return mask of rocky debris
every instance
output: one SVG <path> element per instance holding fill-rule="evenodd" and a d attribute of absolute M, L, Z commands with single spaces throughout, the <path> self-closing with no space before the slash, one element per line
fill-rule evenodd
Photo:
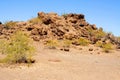
<path fill-rule="evenodd" d="M 120 44 L 116 46 L 116 49 L 120 49 Z"/>
<path fill-rule="evenodd" d="M 34 40 L 36 41 L 40 41 L 42 39 L 50 38 L 54 39 L 54 38 L 59 40 L 62 39 L 66 39 L 70 40 L 77 39 L 81 37 L 84 37 L 89 40 L 90 38 L 90 42 L 91 40 L 94 44 L 95 43 L 97 42 L 97 38 L 96 40 L 93 35 L 92 37 L 89 33 L 88 29 L 97 30 L 96 24 L 95 26 L 94 24 L 92 25 L 85 21 L 85 16 L 82 14 L 76 14 L 70 13 L 72 14 L 67 14 L 60 16 L 55 13 L 49 13 L 39 12 L 38 14 L 38 18 L 41 19 L 42 23 L 31 25 L 27 26 L 26 30 L 27 29 L 29 31 L 31 31 L 31 36 L 39 36 L 39 38 L 36 38 L 40 40 L 35 40 L 37 39 L 33 37 Z"/>
<path fill-rule="evenodd" d="M 94 24 L 92 26 L 91 24 L 91 28 L 94 30 L 97 30 L 97 28 L 95 24 Z"/>
<path fill-rule="evenodd" d="M 120 47 L 120 40 L 113 35 L 111 34 L 106 34 L 106 35 L 101 37 L 102 34 L 101 33 L 97 35 L 97 37 L 96 38 L 96 33 L 100 32 L 99 31 L 103 32 L 103 29 L 101 28 L 98 29 L 95 24 L 88 24 L 90 23 L 86 22 L 85 17 L 83 14 L 76 14 L 72 13 L 68 14 L 63 14 L 65 15 L 60 16 L 57 14 L 52 12 L 50 13 L 39 12 L 37 18 L 40 19 L 41 22 L 40 23 L 36 23 L 32 24 L 32 23 L 28 21 L 26 22 L 15 22 L 15 26 L 14 26 L 10 28 L 7 28 L 3 25 L 5 24 L 0 23 L 0 36 L 4 35 L 4 37 L 5 35 L 8 40 L 10 35 L 18 30 L 27 31 L 30 33 L 30 37 L 34 39 L 32 40 L 38 41 L 48 39 L 53 39 L 62 40 L 66 39 L 69 40 L 73 40 L 78 39 L 82 37 L 90 41 L 92 45 L 93 44 L 94 44 L 98 41 L 102 41 L 104 43 L 109 43 L 109 42 L 115 45 L 117 45 L 117 49 L 118 48 Z M 75 45 L 76 45 L 76 46 L 80 44 L 76 42 L 71 43 Z"/>
<path fill-rule="evenodd" d="M 32 36 L 33 40 L 36 41 L 40 41 L 40 37 L 38 36 Z"/>
<path fill-rule="evenodd" d="M 93 48 L 89 48 L 89 51 L 93 51 Z"/>
<path fill-rule="evenodd" d="M 83 50 L 83 48 L 79 48 L 79 50 Z"/>
<path fill-rule="evenodd" d="M 64 52 L 65 51 L 69 52 L 70 51 L 69 48 L 64 48 Z"/>
<path fill-rule="evenodd" d="M 36 61 L 31 59 L 27 60 L 23 58 L 23 59 L 18 60 L 16 63 L 36 63 L 34 62 Z"/>
<path fill-rule="evenodd" d="M 69 52 L 71 50 L 68 48 L 60 48 L 61 51 L 64 51 Z"/>
<path fill-rule="evenodd" d="M 97 54 L 100 54 L 100 52 L 97 52 Z"/>

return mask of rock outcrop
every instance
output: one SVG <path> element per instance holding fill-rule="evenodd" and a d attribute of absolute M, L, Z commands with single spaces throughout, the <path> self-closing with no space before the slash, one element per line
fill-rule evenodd
<path fill-rule="evenodd" d="M 13 33 L 18 30 L 26 31 L 30 33 L 31 38 L 33 38 L 33 40 L 37 41 L 51 39 L 56 39 L 61 40 L 66 39 L 70 40 L 79 39 L 81 37 L 82 37 L 92 42 L 91 43 L 91 44 L 95 44 L 97 41 L 101 41 L 105 43 L 110 42 L 113 44 L 117 45 L 118 49 L 120 46 L 120 40 L 111 34 L 105 33 L 102 28 L 100 28 L 98 29 L 95 24 L 88 24 L 90 23 L 86 22 L 85 17 L 83 14 L 75 14 L 71 13 L 69 14 L 65 14 L 61 16 L 55 13 L 49 13 L 39 12 L 38 15 L 34 21 L 32 22 L 26 21 L 28 22 L 15 22 L 13 26 L 9 28 L 9 26 L 6 26 L 1 23 L 0 24 L 0 37 L 4 35 L 4 39 L 5 38 L 9 39 L 9 36 Z"/>
<path fill-rule="evenodd" d="M 88 39 L 89 35 L 89 32 L 86 30 L 90 28 L 90 29 L 97 30 L 96 26 L 95 25 L 91 25 L 87 22 L 86 22 L 83 14 L 68 14 L 61 16 L 60 16 L 55 13 L 49 13 L 39 12 L 38 14 L 38 18 L 41 19 L 42 23 L 32 25 L 32 30 L 30 25 L 29 27 L 28 25 L 27 29 L 31 29 L 31 35 L 33 36 L 37 36 L 40 38 L 38 39 L 50 38 L 65 39 L 76 39 L 80 37 L 87 37 Z M 37 39 L 35 38 L 34 38 L 35 40 Z M 37 27 L 34 26 L 36 25 Z"/>

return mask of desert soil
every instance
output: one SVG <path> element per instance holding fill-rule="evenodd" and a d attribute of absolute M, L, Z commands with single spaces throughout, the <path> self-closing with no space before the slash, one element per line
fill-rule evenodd
<path fill-rule="evenodd" d="M 93 51 L 86 50 L 89 49 L 84 47 L 83 50 L 76 50 L 71 48 L 69 52 L 62 51 L 54 49 L 52 50 L 44 48 L 40 47 L 42 46 L 37 46 L 38 50 L 35 55 L 36 63 L 33 64 L 28 67 L 27 65 L 18 65 L 6 67 L 0 67 L 0 80 L 120 80 L 120 51 L 114 51 L 111 53 L 102 53 L 98 54 L 97 49 Z"/>

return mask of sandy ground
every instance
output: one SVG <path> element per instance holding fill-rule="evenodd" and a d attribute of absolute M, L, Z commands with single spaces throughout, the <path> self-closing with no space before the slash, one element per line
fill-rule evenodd
<path fill-rule="evenodd" d="M 66 52 L 58 50 L 55 50 L 43 49 L 39 46 L 35 56 L 36 62 L 36 63 L 30 66 L 30 67 L 22 65 L 17 66 L 13 67 L 0 67 L 0 80 L 120 80 L 120 51 L 113 51 L 113 53 L 109 53 L 107 54 L 103 53 L 97 54 L 99 52 L 95 51 L 91 51 L 87 50 L 88 48 L 81 50 L 70 49 L 70 52 Z"/>

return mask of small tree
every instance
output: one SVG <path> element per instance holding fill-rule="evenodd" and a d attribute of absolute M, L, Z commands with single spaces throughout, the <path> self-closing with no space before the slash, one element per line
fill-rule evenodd
<path fill-rule="evenodd" d="M 2 48 L 2 51 L 8 55 L 2 60 L 9 63 L 26 63 L 24 62 L 29 63 L 34 62 L 34 60 L 32 60 L 32 55 L 34 54 L 32 54 L 34 50 L 34 47 L 30 44 L 30 40 L 31 41 L 27 35 L 20 31 L 17 32 L 11 36 L 10 40 L 5 42 L 4 46 L 2 46 L 6 48 Z"/>

